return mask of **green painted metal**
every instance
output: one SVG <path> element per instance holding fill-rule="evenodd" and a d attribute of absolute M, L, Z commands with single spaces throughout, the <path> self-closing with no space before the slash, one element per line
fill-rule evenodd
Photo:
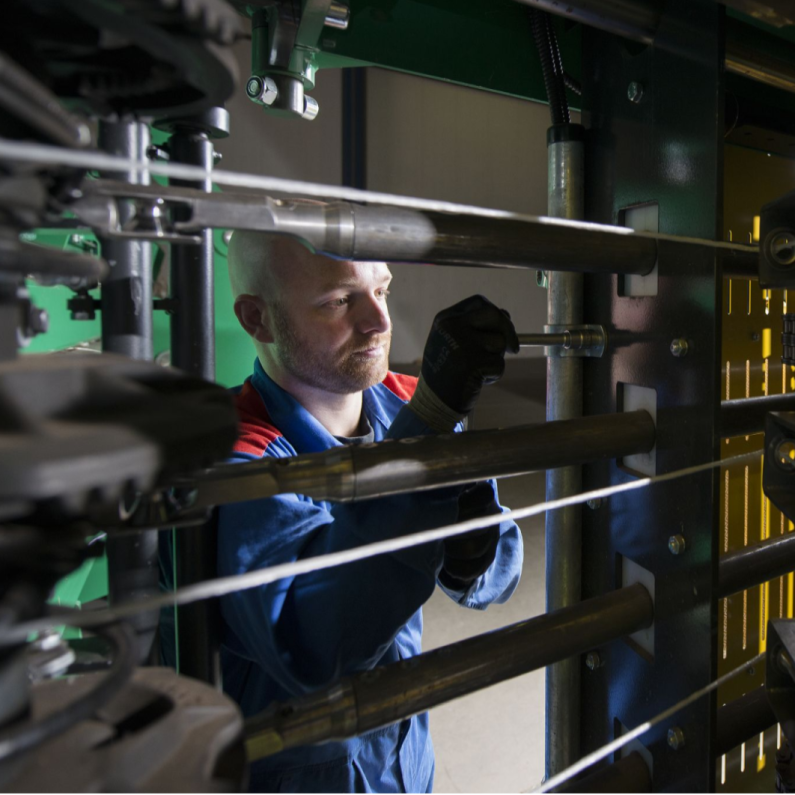
<path fill-rule="evenodd" d="M 320 52 L 315 59 L 319 68 L 373 65 L 479 89 L 545 103 L 546 95 L 539 61 L 531 34 L 527 7 L 510 0 L 350 0 L 351 19 L 347 30 L 324 28 L 319 40 Z M 558 18 L 554 18 L 565 70 L 579 79 L 581 28 Z M 578 98 L 569 94 L 570 107 L 580 107 Z"/>

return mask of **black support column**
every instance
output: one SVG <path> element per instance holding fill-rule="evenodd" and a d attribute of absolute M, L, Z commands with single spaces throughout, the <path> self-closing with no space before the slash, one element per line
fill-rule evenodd
<path fill-rule="evenodd" d="M 101 330 L 103 351 L 127 356 L 134 359 L 152 360 L 152 271 L 151 244 L 145 241 L 105 238 L 101 240 L 102 254 L 110 267 L 101 289 Z M 109 602 L 113 605 L 147 597 L 158 592 L 158 531 L 150 530 L 127 536 L 109 534 L 106 547 L 108 564 Z M 108 153 L 129 159 L 144 161 L 150 138 L 147 125 L 134 119 L 100 121 L 98 139 L 100 147 Z M 158 622 L 158 611 L 149 611 L 132 617 L 130 622 L 136 633 L 138 661 L 142 663 L 148 658 L 156 633 Z M 149 174 L 133 171 L 103 173 L 103 177 L 139 184 L 149 184 Z M 122 225 L 133 216 L 134 208 L 129 204 L 120 206 L 120 221 Z"/>
<path fill-rule="evenodd" d="M 201 232 L 202 245 L 173 245 L 171 249 L 170 291 L 173 307 L 171 318 L 171 365 L 211 382 L 215 377 L 213 229 L 206 229 Z M 220 686 L 220 618 L 217 601 L 205 601 L 177 608 L 177 645 L 179 673 Z M 167 146 L 171 161 L 204 167 L 208 177 L 200 182 L 172 180 L 173 185 L 198 187 L 208 192 L 212 190 L 211 172 L 215 158 L 213 139 L 228 136 L 230 115 L 222 108 L 213 108 L 197 116 L 159 120 L 156 128 L 173 133 Z M 176 587 L 216 577 L 217 529 L 212 521 L 202 528 L 189 530 L 189 534 L 172 533 Z"/>

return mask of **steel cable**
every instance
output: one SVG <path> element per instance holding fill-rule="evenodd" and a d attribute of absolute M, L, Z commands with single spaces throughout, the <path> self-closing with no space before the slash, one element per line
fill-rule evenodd
<path fill-rule="evenodd" d="M 441 540 L 494 525 L 494 516 L 489 515 L 433 529 L 302 560 L 192 584 L 174 591 L 107 609 L 75 614 L 69 620 L 70 625 L 84 628 L 119 620 L 143 611 L 190 603 L 268 584 L 279 580 L 347 564 L 383 554 L 393 553 L 416 546 Z M 759 451 L 694 466 L 668 473 L 639 479 L 509 511 L 500 516 L 500 521 L 516 521 L 546 512 L 645 488 L 653 484 L 665 482 L 723 467 L 758 459 Z M 23 642 L 28 634 L 62 624 L 64 620 L 54 616 L 48 616 L 6 629 L 0 637 L 0 646 Z"/>

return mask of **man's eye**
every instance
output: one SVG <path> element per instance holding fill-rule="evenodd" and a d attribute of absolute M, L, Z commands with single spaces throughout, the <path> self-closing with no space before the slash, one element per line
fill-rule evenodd
<path fill-rule="evenodd" d="M 377 295 L 382 298 L 386 298 L 390 294 L 390 290 L 386 288 L 384 288 L 378 291 L 377 290 Z"/>
<path fill-rule="evenodd" d="M 342 297 L 340 298 L 334 299 L 328 303 L 329 306 L 334 307 L 340 307 L 344 306 L 348 303 L 349 299 L 346 297 Z"/>

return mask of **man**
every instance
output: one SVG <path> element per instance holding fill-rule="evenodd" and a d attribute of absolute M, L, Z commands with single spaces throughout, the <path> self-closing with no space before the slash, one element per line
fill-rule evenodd
<path fill-rule="evenodd" d="M 518 341 L 507 314 L 477 295 L 438 315 L 426 346 L 420 380 L 388 372 L 391 325 L 387 305 L 391 275 L 384 263 L 339 261 L 313 254 L 296 239 L 237 231 L 230 242 L 229 265 L 236 315 L 258 350 L 254 373 L 237 394 L 241 431 L 234 458 L 242 461 L 323 451 L 335 446 L 453 431 L 473 406 L 482 385 L 502 375 L 505 349 L 518 350 Z M 223 598 L 221 608 L 226 627 L 222 652 L 224 687 L 248 716 L 275 702 L 307 693 L 342 676 L 405 659 L 421 652 L 422 606 L 438 584 L 461 605 L 477 609 L 508 599 L 518 583 L 522 559 L 521 535 L 514 523 L 504 522 L 472 534 L 286 580 Z M 344 549 L 500 511 L 493 483 L 481 483 L 468 488 L 455 487 L 352 504 L 332 504 L 293 494 L 223 507 L 219 517 L 218 575 L 230 575 Z M 434 764 L 426 714 L 352 740 L 290 750 L 252 764 L 252 791 L 397 792 L 431 791 Z"/>

